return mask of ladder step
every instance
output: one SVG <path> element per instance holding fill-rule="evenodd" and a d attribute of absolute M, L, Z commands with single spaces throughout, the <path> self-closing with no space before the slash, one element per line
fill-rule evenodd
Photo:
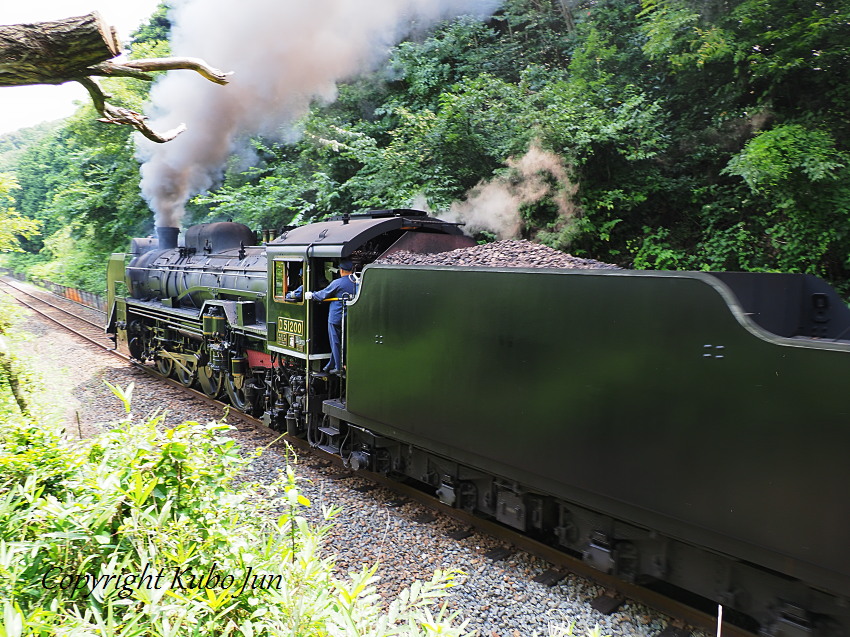
<path fill-rule="evenodd" d="M 317 448 L 327 453 L 338 455 L 339 453 L 339 447 L 331 445 L 318 445 Z"/>
<path fill-rule="evenodd" d="M 334 427 L 319 427 L 318 430 L 320 432 L 330 436 L 336 436 L 340 434 L 340 430 Z"/>

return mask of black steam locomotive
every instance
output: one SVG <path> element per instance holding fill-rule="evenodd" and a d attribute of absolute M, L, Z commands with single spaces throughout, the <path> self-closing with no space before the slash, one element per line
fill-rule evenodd
<path fill-rule="evenodd" d="M 176 229 L 163 229 L 158 239 L 134 239 L 129 254 L 113 254 L 109 266 L 109 330 L 130 355 L 213 396 L 225 392 L 235 407 L 261 416 L 267 424 L 343 457 L 351 467 L 412 477 L 432 487 L 442 501 L 539 536 L 604 570 L 632 580 L 654 578 L 693 592 L 754 618 L 765 635 L 789 637 L 850 634 L 850 500 L 844 490 L 850 485 L 850 402 L 844 392 L 850 366 L 850 310 L 827 284 L 811 275 L 399 266 L 373 263 L 393 251 L 440 252 L 470 244 L 456 226 L 408 209 L 356 214 L 287 230 L 256 247 L 254 233 L 241 224 L 219 223 L 190 227 L 179 245 Z M 338 376 L 321 371 L 329 356 L 326 303 L 303 300 L 294 290 L 321 290 L 342 258 L 354 261 L 360 278 L 356 297 L 349 300 L 344 328 L 345 366 Z"/>

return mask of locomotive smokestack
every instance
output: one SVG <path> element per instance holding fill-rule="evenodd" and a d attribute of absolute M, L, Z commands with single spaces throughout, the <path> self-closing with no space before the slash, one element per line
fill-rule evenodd
<path fill-rule="evenodd" d="M 177 248 L 178 242 L 179 228 L 175 227 L 166 227 L 158 226 L 155 228 L 158 240 L 158 249 L 173 249 Z"/>

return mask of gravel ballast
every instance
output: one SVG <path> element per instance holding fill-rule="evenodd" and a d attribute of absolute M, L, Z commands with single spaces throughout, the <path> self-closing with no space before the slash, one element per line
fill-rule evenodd
<path fill-rule="evenodd" d="M 469 628 L 484 637 L 508 637 L 558 634 L 554 629 L 575 622 L 575 635 L 581 635 L 598 625 L 603 635 L 656 637 L 669 623 L 669 619 L 640 605 L 627 602 L 616 612 L 605 616 L 587 604 L 604 592 L 599 586 L 571 574 L 553 588 L 531 581 L 533 577 L 549 569 L 547 563 L 519 551 L 500 561 L 489 560 L 484 553 L 503 544 L 475 532 L 464 540 L 449 539 L 447 533 L 458 528 L 457 523 L 440 515 L 431 523 L 416 523 L 415 518 L 426 510 L 414 502 L 395 507 L 398 496 L 381 487 L 362 492 L 355 489 L 368 485 L 362 478 L 334 479 L 329 475 L 339 471 L 304 453 L 296 469 L 302 489 L 313 505 L 304 512 L 311 521 L 322 525 L 322 507 L 334 506 L 342 509 L 328 538 L 327 550 L 335 555 L 339 573 L 359 571 L 363 565 L 378 563 L 379 591 L 389 597 L 417 579 L 429 579 L 435 569 L 457 569 L 463 572 L 448 599 L 449 606 L 470 621 Z M 30 314 L 25 328 L 35 337 L 27 357 L 39 364 L 57 399 L 63 404 L 69 437 L 93 435 L 125 417 L 124 409 L 103 381 L 122 387 L 134 382 L 133 412 L 139 417 L 167 409 L 166 423 L 173 424 L 188 420 L 203 422 L 223 418 L 224 408 L 213 408 L 151 378 L 105 352 L 100 351 Z M 244 480 L 262 483 L 273 480 L 286 463 L 285 450 L 273 445 L 251 464 Z M 275 437 L 230 418 L 229 422 L 237 427 L 231 434 L 247 451 L 269 444 Z"/>

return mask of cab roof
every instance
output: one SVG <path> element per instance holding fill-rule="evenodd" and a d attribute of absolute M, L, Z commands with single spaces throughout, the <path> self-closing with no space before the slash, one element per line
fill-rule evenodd
<path fill-rule="evenodd" d="M 268 247 L 302 247 L 309 248 L 309 256 L 326 257 L 345 257 L 375 237 L 397 230 L 409 230 L 458 235 L 462 233 L 457 225 L 434 218 L 421 211 L 404 209 L 373 211 L 336 217 L 329 220 L 305 225 L 287 230 L 275 239 L 268 243 Z"/>

